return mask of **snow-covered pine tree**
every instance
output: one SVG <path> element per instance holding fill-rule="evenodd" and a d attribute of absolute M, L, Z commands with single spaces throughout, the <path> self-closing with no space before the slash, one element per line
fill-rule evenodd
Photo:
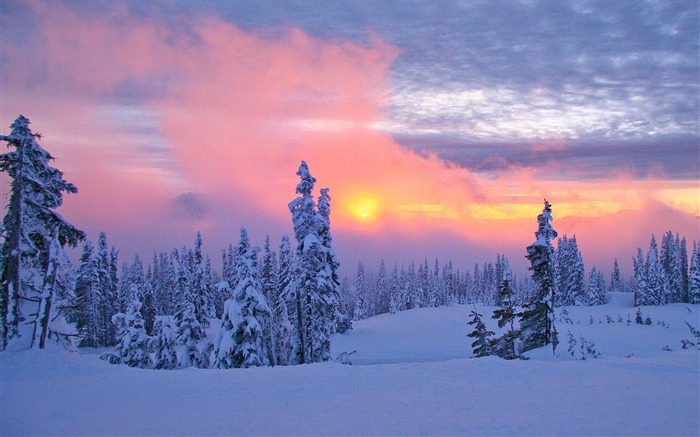
<path fill-rule="evenodd" d="M 654 235 L 652 235 L 649 251 L 647 255 L 646 266 L 645 265 L 647 283 L 649 291 L 649 304 L 656 305 L 662 305 L 668 303 L 670 296 L 670 287 L 667 276 L 659 259 L 658 246 Z"/>
<path fill-rule="evenodd" d="M 257 254 L 260 248 L 251 246 L 245 229 L 241 227 L 241 236 L 237 249 L 237 253 L 241 254 L 236 263 L 237 267 L 237 285 L 234 291 L 234 303 L 229 306 L 229 318 L 233 320 L 233 347 L 231 361 L 233 367 L 248 367 L 268 365 L 267 353 L 265 349 L 265 335 L 264 328 L 260 321 L 271 317 L 271 311 L 262 293 L 262 286 L 260 282 L 257 264 Z"/>
<path fill-rule="evenodd" d="M 51 289 L 59 272 L 55 269 L 52 275 L 47 275 L 52 255 L 54 267 L 61 256 L 60 252 L 66 244 L 73 247 L 85 238 L 85 234 L 66 221 L 54 210 L 62 205 L 63 193 L 76 193 L 78 188 L 64 180 L 62 172 L 48 164 L 55 159 L 36 142 L 40 135 L 32 133 L 29 120 L 21 115 L 12 123 L 10 136 L 0 135 L 0 141 L 4 141 L 15 150 L 0 155 L 0 171 L 7 172 L 12 180 L 10 198 L 0 232 L 3 240 L 0 251 L 0 351 L 5 349 L 9 341 L 22 335 L 20 327 L 25 325 L 30 314 L 35 314 L 37 318 L 49 315 L 55 290 Z M 50 327 L 42 321 L 34 319 L 34 327 L 38 326 L 40 337 L 46 338 L 48 332 L 40 332 Z M 55 238 L 59 244 L 51 254 L 51 245 Z M 35 346 L 43 349 L 43 341 Z"/>
<path fill-rule="evenodd" d="M 358 262 L 358 267 L 355 286 L 356 289 L 355 294 L 355 301 L 354 320 L 357 321 L 367 318 L 371 315 L 369 305 L 369 294 L 367 285 L 365 279 L 364 268 L 362 262 Z"/>
<path fill-rule="evenodd" d="M 176 342 L 175 335 L 169 321 L 160 320 L 156 322 L 154 329 L 156 333 L 155 348 L 154 369 L 172 369 L 177 367 L 177 355 L 175 350 L 176 346 Z"/>
<path fill-rule="evenodd" d="M 144 329 L 149 336 L 154 334 L 154 327 L 156 319 L 156 312 L 154 293 L 150 281 L 145 281 L 144 288 L 142 295 L 142 302 L 141 313 L 144 320 Z"/>
<path fill-rule="evenodd" d="M 506 332 L 499 338 L 494 340 L 492 344 L 492 353 L 495 355 L 505 359 L 513 359 L 517 357 L 517 353 L 515 349 L 515 342 L 520 333 L 515 329 L 514 322 L 517 316 L 517 307 L 515 301 L 515 293 L 511 285 L 512 279 L 510 271 L 507 267 L 502 273 L 502 279 L 499 286 L 497 298 L 497 302 L 499 302 L 499 308 L 493 312 L 492 318 L 496 320 L 499 328 L 507 327 Z"/>
<path fill-rule="evenodd" d="M 388 313 L 390 309 L 390 289 L 383 258 L 380 262 L 379 271 L 377 279 L 377 294 L 375 310 L 376 314 L 381 314 Z"/>
<path fill-rule="evenodd" d="M 340 263 L 332 246 L 332 234 L 330 229 L 331 199 L 328 188 L 321 188 L 318 200 L 316 226 L 320 241 L 325 253 L 326 263 L 325 267 L 320 274 L 320 290 L 323 315 L 323 324 L 322 328 L 327 345 L 322 348 L 330 353 L 330 336 L 340 331 L 339 327 L 352 323 L 341 310 L 341 303 L 342 297 L 340 291 L 341 286 L 338 272 L 340 267 Z"/>
<path fill-rule="evenodd" d="M 281 240 L 279 248 L 279 257 L 276 290 L 278 301 L 273 309 L 275 324 L 278 331 L 275 340 L 276 348 L 279 352 L 277 358 L 280 365 L 292 364 L 295 354 L 294 347 L 299 344 L 299 330 L 301 326 L 299 316 L 301 309 L 300 304 L 297 300 L 297 294 L 294 288 L 293 276 L 294 262 L 290 244 L 289 237 L 285 235 Z M 287 313 L 282 313 L 283 309 Z"/>
<path fill-rule="evenodd" d="M 330 360 L 330 335 L 333 331 L 333 322 L 331 314 L 335 312 L 333 306 L 339 304 L 334 298 L 334 267 L 328 262 L 333 256 L 328 243 L 330 234 L 322 229 L 328 227 L 327 212 L 317 211 L 312 192 L 316 180 L 310 173 L 307 165 L 303 160 L 297 173 L 301 180 L 296 189 L 296 193 L 301 195 L 289 203 L 297 246 L 297 260 L 292 288 L 296 299 L 299 325 L 297 342 L 295 346 L 296 356 L 295 363 L 304 363 Z"/>
<path fill-rule="evenodd" d="M 132 301 L 128 304 L 126 314 L 120 313 L 113 316 L 113 323 L 117 326 L 117 330 L 119 334 L 119 340 L 116 350 L 116 354 L 121 358 L 121 363 L 133 367 L 148 368 L 152 366 L 152 361 L 149 352 L 148 353 L 150 340 L 145 331 L 140 311 L 141 307 L 141 303 L 138 299 L 138 294 L 135 289 L 137 285 L 133 284 Z"/>
<path fill-rule="evenodd" d="M 606 294 L 604 277 L 602 272 L 599 272 L 595 266 L 589 271 L 589 283 L 587 297 L 588 305 L 602 305 L 607 303 L 607 298 Z"/>
<path fill-rule="evenodd" d="M 684 236 L 680 241 L 679 259 L 680 267 L 679 267 L 681 274 L 681 291 L 680 302 L 689 302 L 689 271 L 688 254 L 686 238 Z"/>
<path fill-rule="evenodd" d="M 612 275 L 611 273 L 610 291 L 615 293 L 624 291 L 624 282 L 621 275 L 619 265 L 617 258 L 615 258 L 613 268 Z"/>
<path fill-rule="evenodd" d="M 205 368 L 209 367 L 210 361 L 209 355 L 211 347 L 210 342 L 206 340 L 205 331 L 197 319 L 194 304 L 187 302 L 184 306 L 175 316 L 176 337 L 178 344 L 182 345 L 182 351 L 179 357 L 179 365 L 183 367 L 192 367 Z"/>
<path fill-rule="evenodd" d="M 443 284 L 440 278 L 439 262 L 436 258 L 434 269 L 430 275 L 428 281 L 428 292 L 427 296 L 426 306 L 434 307 L 438 307 L 444 304 L 445 298 L 444 300 L 443 291 L 444 289 Z"/>
<path fill-rule="evenodd" d="M 115 257 L 114 261 L 108 249 L 106 234 L 101 232 L 98 238 L 98 246 L 96 256 L 98 277 L 101 300 L 101 304 L 100 311 L 102 331 L 99 341 L 100 346 L 112 346 L 116 344 L 116 334 L 114 326 L 111 322 L 112 316 L 118 312 L 118 287 L 116 276 L 112 276 L 112 268 L 116 273 L 116 267 L 117 263 L 116 256 L 116 248 L 111 247 Z"/>
<path fill-rule="evenodd" d="M 700 245 L 694 241 L 693 244 L 693 250 L 690 265 L 690 271 L 688 285 L 688 302 L 692 304 L 700 304 Z"/>
<path fill-rule="evenodd" d="M 268 360 L 271 365 L 276 365 L 278 361 L 276 356 L 277 354 L 276 343 L 274 339 L 277 333 L 277 327 L 274 322 L 277 306 L 277 294 L 276 290 L 277 280 L 276 254 L 270 249 L 270 239 L 267 234 L 265 241 L 260 272 L 261 291 L 271 310 L 270 316 L 265 320 L 260 320 L 264 328 L 265 339 L 264 337 L 265 348 L 268 354 Z"/>
<path fill-rule="evenodd" d="M 582 256 L 577 244 L 576 236 L 575 235 L 570 239 L 565 235 L 558 240 L 557 248 L 555 252 L 554 273 L 556 286 L 555 291 L 558 303 L 563 306 L 580 305 L 586 304 L 585 275 L 585 271 Z"/>
<path fill-rule="evenodd" d="M 401 288 L 399 279 L 398 264 L 395 264 L 392 273 L 390 281 L 390 307 L 389 311 L 392 315 L 400 310 L 400 294 Z"/>
<path fill-rule="evenodd" d="M 482 315 L 478 313 L 474 305 L 474 309 L 470 314 L 471 320 L 467 323 L 474 326 L 474 330 L 466 336 L 476 339 L 471 344 L 474 357 L 482 357 L 492 355 L 492 348 L 491 350 L 492 343 L 491 336 L 493 336 L 494 332 L 488 330 L 482 320 Z"/>
<path fill-rule="evenodd" d="M 638 248 L 637 257 L 633 258 L 634 268 L 633 286 L 634 288 L 634 298 L 635 306 L 648 305 L 654 304 L 652 300 L 647 281 L 647 272 L 643 252 L 641 248 Z"/>
<path fill-rule="evenodd" d="M 557 237 L 557 233 L 553 228 L 551 224 L 552 219 L 550 203 L 545 199 L 543 212 L 538 216 L 538 229 L 535 233 L 536 241 L 527 248 L 527 258 L 531 264 L 532 277 L 536 285 L 535 293 L 531 301 L 525 305 L 525 310 L 520 313 L 520 322 L 523 351 L 531 350 L 551 343 L 554 351 L 558 342 L 556 330 L 554 324 L 554 296 L 552 263 L 553 249 L 550 241 Z"/>
<path fill-rule="evenodd" d="M 101 301 L 101 297 L 99 287 L 99 275 L 97 261 L 93 256 L 93 246 L 90 240 L 86 239 L 83 244 L 83 248 L 76 276 L 74 293 L 75 297 L 75 303 L 71 321 L 74 322 L 79 335 L 81 336 L 80 346 L 97 347 L 102 346 L 100 340 L 101 332 L 104 328 L 102 324 L 103 321 L 100 313 Z"/>

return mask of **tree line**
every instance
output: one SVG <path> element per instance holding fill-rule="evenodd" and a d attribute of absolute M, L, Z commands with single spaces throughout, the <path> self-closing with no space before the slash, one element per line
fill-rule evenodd
<path fill-rule="evenodd" d="M 634 277 L 624 282 L 616 259 L 609 284 L 594 266 L 587 277 L 575 236 L 558 238 L 556 250 L 550 242 L 558 237 L 551 225 L 551 206 L 547 201 L 538 221 L 537 241 L 527 248 L 533 274 L 517 278 L 511 273 L 506 256 L 498 254 L 494 263 L 475 264 L 473 270 L 460 272 L 451 262 L 428 264 L 427 258 L 421 263 L 387 269 L 382 259 L 377 277 L 367 277 L 360 262 L 353 291 L 346 277 L 341 284 L 338 277 L 339 262 L 332 248 L 329 189 L 323 188 L 316 199 L 312 195 L 316 181 L 303 160 L 298 171 L 297 196 L 289 205 L 294 230 L 295 250 L 288 236 L 283 236 L 275 252 L 268 236 L 262 249 L 251 244 L 246 229 L 241 227 L 239 242 L 222 251 L 222 273 L 213 270 L 210 258 L 203 254 L 201 233 L 196 234 L 193 246 L 155 253 L 147 267 L 137 254 L 132 263 L 119 265 L 119 249 L 109 246 L 104 232 L 99 235 L 96 246 L 54 210 L 62 204 L 62 195 L 76 193 L 78 188 L 63 179 L 62 173 L 49 165 L 54 158 L 36 143 L 40 136 L 31 132 L 28 119 L 20 115 L 11 126 L 12 134 L 0 137 L 13 150 L 0 156 L 0 168 L 12 179 L 10 201 L 1 227 L 0 280 L 1 350 L 13 343 L 43 348 L 48 340 L 87 347 L 115 347 L 115 352 L 104 354 L 104 360 L 142 367 L 169 368 L 193 366 L 222 368 L 298 364 L 330 360 L 330 336 L 351 329 L 351 320 L 420 307 L 475 303 L 498 306 L 499 327 L 510 326 L 509 334 L 490 346 L 508 352 L 518 340 L 524 349 L 555 341 L 553 306 L 605 304 L 606 291 L 632 291 L 638 306 L 674 302 L 700 303 L 700 249 L 695 241 L 689 263 L 685 239 L 669 232 L 663 236 L 660 254 L 653 236 L 646 258 L 640 248 L 636 260 Z M 82 253 L 74 267 L 62 249 L 82 243 Z M 213 342 L 206 337 L 212 318 L 221 320 Z"/>

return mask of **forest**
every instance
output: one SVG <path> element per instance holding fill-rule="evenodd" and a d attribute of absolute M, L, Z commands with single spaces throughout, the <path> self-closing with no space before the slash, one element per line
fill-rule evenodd
<path fill-rule="evenodd" d="M 155 253 L 146 265 L 138 254 L 131 263 L 120 262 L 118 248 L 109 245 L 104 231 L 95 244 L 58 214 L 63 194 L 77 194 L 78 188 L 63 179 L 63 173 L 50 165 L 54 157 L 37 143 L 41 136 L 31 132 L 28 119 L 20 115 L 12 125 L 10 135 L 0 137 L 12 150 L 0 156 L 0 169 L 12 179 L 10 200 L 2 223 L 2 245 L 0 249 L 2 349 L 45 348 L 49 341 L 68 347 L 115 348 L 101 355 L 101 359 L 134 367 L 164 369 L 191 367 L 214 368 L 281 366 L 335 360 L 331 353 L 331 336 L 349 331 L 353 322 L 377 315 L 419 308 L 471 304 L 499 307 L 494 316 L 500 327 L 510 327 L 502 337 L 490 340 L 475 306 L 469 325 L 474 325 L 474 355 L 495 355 L 512 360 L 523 352 L 559 342 L 555 322 L 555 306 L 605 305 L 607 292 L 633 293 L 635 305 L 662 305 L 670 303 L 700 303 L 700 248 L 694 240 L 689 258 L 687 240 L 670 230 L 662 236 L 660 249 L 653 235 L 646 253 L 640 247 L 634 259 L 634 275 L 625 281 L 616 260 L 609 281 L 595 266 L 586 271 L 576 237 L 559 236 L 552 226 L 552 205 L 546 200 L 537 221 L 536 239 L 527 249 L 531 275 L 517 277 L 511 273 L 506 256 L 496 255 L 496 260 L 462 270 L 449 262 L 429 264 L 427 259 L 401 267 L 395 263 L 389 272 L 383 259 L 376 275 L 367 275 L 361 262 L 354 283 L 339 278 L 339 261 L 333 249 L 330 221 L 331 199 L 326 187 L 314 198 L 316 180 L 303 160 L 298 169 L 297 197 L 289 203 L 295 245 L 284 235 L 275 249 L 268 235 L 261 250 L 249 240 L 246 228 L 241 228 L 239 241 L 221 253 L 222 272 L 213 271 L 211 259 L 203 253 L 203 237 L 197 232 L 192 246 Z M 63 249 L 80 246 L 82 250 L 79 260 L 73 264 Z M 216 329 L 214 342 L 207 338 L 206 330 Z"/>

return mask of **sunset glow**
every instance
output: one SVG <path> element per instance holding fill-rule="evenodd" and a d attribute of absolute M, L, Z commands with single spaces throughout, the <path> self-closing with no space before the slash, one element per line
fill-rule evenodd
<path fill-rule="evenodd" d="M 498 52 L 468 30 L 495 13 L 476 5 L 451 3 L 443 13 L 428 2 L 420 3 L 443 23 L 444 13 L 459 18 L 450 36 L 404 34 L 406 26 L 422 33 L 420 22 L 400 23 L 382 2 L 362 26 L 343 21 L 332 4 L 268 20 L 264 5 L 258 12 L 240 11 L 226 2 L 170 3 L 164 8 L 127 2 L 87 4 L 9 1 L 2 5 L 2 134 L 19 113 L 29 117 L 68 180 L 79 186 L 79 195 L 67 197 L 61 213 L 93 239 L 103 229 L 126 257 L 182 246 L 201 229 L 207 250 L 215 259 L 245 225 L 259 245 L 267 233 L 275 241 L 292 230 L 287 205 L 295 196 L 296 169 L 303 158 L 321 187 L 330 187 L 334 241 L 345 268 L 354 269 L 358 260 L 456 259 L 466 265 L 505 253 L 521 266 L 526 244 L 530 244 L 544 197 L 552 202 L 557 230 L 578 236 L 585 257 L 607 271 L 615 257 L 623 258 L 626 269 L 638 246 L 670 229 L 697 240 L 699 232 L 697 22 L 677 16 L 691 43 L 672 41 L 650 66 L 676 78 L 677 88 L 660 91 L 655 81 L 637 73 L 647 41 L 617 48 L 616 36 L 573 27 L 571 57 L 554 58 L 563 39 L 541 27 L 542 46 L 523 47 L 517 25 L 502 27 Z M 578 21 L 580 13 L 574 9 L 552 18 L 557 25 Z M 638 37 L 630 18 L 620 11 L 624 26 L 617 30 Z M 546 9 L 528 12 L 533 17 L 548 13 Z M 327 17 L 325 26 L 308 18 Z M 519 50 L 531 51 L 523 62 Z M 514 8 L 537 7 L 507 3 Z M 682 72 L 694 72 L 690 80 Z"/>

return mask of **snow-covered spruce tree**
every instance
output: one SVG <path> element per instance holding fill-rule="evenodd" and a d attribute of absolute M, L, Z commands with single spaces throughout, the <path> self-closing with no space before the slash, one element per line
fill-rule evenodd
<path fill-rule="evenodd" d="M 543 211 L 538 217 L 538 229 L 535 233 L 536 241 L 527 248 L 527 258 L 531 264 L 532 278 L 536 285 L 535 293 L 531 301 L 526 304 L 524 311 L 520 313 L 520 327 L 523 351 L 531 350 L 551 343 L 554 352 L 558 343 L 557 334 L 554 324 L 554 297 L 552 260 L 553 254 L 553 248 L 550 241 L 557 237 L 557 233 L 553 228 L 551 224 L 552 219 L 550 203 L 545 198 Z"/>
<path fill-rule="evenodd" d="M 122 363 L 131 367 L 148 368 L 152 366 L 152 361 L 148 351 L 150 339 L 147 335 L 144 328 L 143 319 L 140 312 L 141 307 L 141 303 L 138 299 L 138 294 L 134 292 L 134 299 L 128 304 L 126 314 L 120 313 L 113 316 L 113 323 L 115 324 L 120 335 L 116 351 Z"/>
<path fill-rule="evenodd" d="M 557 303 L 564 306 L 579 305 L 586 305 L 585 272 L 582 256 L 577 244 L 576 236 L 575 235 L 570 239 L 565 235 L 558 240 L 557 248 L 555 252 L 554 272 L 555 280 L 555 294 L 557 297 Z"/>
<path fill-rule="evenodd" d="M 656 305 L 662 305 L 668 303 L 670 296 L 670 286 L 664 269 L 659 259 L 658 248 L 654 234 L 651 238 L 650 248 L 648 253 L 645 267 L 647 284 L 649 292 L 649 304 Z"/>
<path fill-rule="evenodd" d="M 401 288 L 399 279 L 398 264 L 395 264 L 392 273 L 390 281 L 390 307 L 389 311 L 392 315 L 400 310 L 400 292 Z"/>
<path fill-rule="evenodd" d="M 144 327 L 147 335 L 154 335 L 154 327 L 156 319 L 156 311 L 154 294 L 151 284 L 147 281 L 144 285 L 144 289 L 142 295 L 142 302 L 141 313 L 144 320 Z"/>
<path fill-rule="evenodd" d="M 389 282 L 387 278 L 386 269 L 383 258 L 380 262 L 379 271 L 377 279 L 377 297 L 375 310 L 376 314 L 383 314 L 389 312 L 390 308 L 390 293 Z"/>
<path fill-rule="evenodd" d="M 328 217 L 330 212 L 324 212 L 324 205 L 319 212 L 311 194 L 316 180 L 310 173 L 307 165 L 303 160 L 297 173 L 301 180 L 296 189 L 296 193 L 300 195 L 289 204 L 297 247 L 296 251 L 297 259 L 294 276 L 294 282 L 291 287 L 297 307 L 297 342 L 295 346 L 295 363 L 306 363 L 330 360 L 330 336 L 335 330 L 332 314 L 336 313 L 339 303 L 335 296 L 334 288 L 338 286 L 334 277 L 334 268 L 329 260 L 333 257 L 329 243 L 329 232 L 323 230 L 329 227 Z"/>
<path fill-rule="evenodd" d="M 97 261 L 93 256 L 93 245 L 87 238 L 83 244 L 83 248 L 78 269 L 76 276 L 74 292 L 75 300 L 74 309 L 71 319 L 81 337 L 80 346 L 96 347 L 103 346 L 100 341 L 102 330 L 106 328 L 103 324 L 100 309 L 102 300 L 99 288 L 99 274 Z"/>
<path fill-rule="evenodd" d="M 118 312 L 118 286 L 116 273 L 117 269 L 117 250 L 112 246 L 112 253 L 108 250 L 106 234 L 101 232 L 98 238 L 98 246 L 96 256 L 98 277 L 101 300 L 100 311 L 102 330 L 98 343 L 102 346 L 112 346 L 116 344 L 115 331 L 114 326 L 111 322 L 112 316 Z"/>
<path fill-rule="evenodd" d="M 693 250 L 691 258 L 688 291 L 688 302 L 692 304 L 700 304 L 700 245 L 694 241 L 693 244 Z"/>
<path fill-rule="evenodd" d="M 619 264 L 617 258 L 615 258 L 613 268 L 613 270 L 611 274 L 610 291 L 615 293 L 624 291 L 624 283 L 620 271 Z"/>
<path fill-rule="evenodd" d="M 273 313 L 274 322 L 276 327 L 275 346 L 277 353 L 277 364 L 282 365 L 287 365 L 292 363 L 293 351 L 293 347 L 298 344 L 298 310 L 297 306 L 296 293 L 293 289 L 293 275 L 294 263 L 290 245 L 289 237 L 285 235 L 281 240 L 279 250 L 279 261 L 276 288 L 278 299 L 273 309 Z"/>
<path fill-rule="evenodd" d="M 634 292 L 634 300 L 635 306 L 647 305 L 651 305 L 653 304 L 647 281 L 647 275 L 643 252 L 641 248 L 638 249 L 636 258 L 633 258 L 634 270 L 633 284 Z"/>
<path fill-rule="evenodd" d="M 62 218 L 54 209 L 61 206 L 64 193 L 76 193 L 78 188 L 64 180 L 62 172 L 48 164 L 54 158 L 36 142 L 40 135 L 32 133 L 29 120 L 21 115 L 12 123 L 10 136 L 0 135 L 0 141 L 5 141 L 13 150 L 0 156 L 0 171 L 7 172 L 12 181 L 10 198 L 0 231 L 3 241 L 0 249 L 0 350 L 4 350 L 9 342 L 23 335 L 19 327 L 27 325 L 28 319 L 32 317 L 39 338 L 39 342 L 32 342 L 35 347 L 43 348 L 50 329 L 51 309 L 55 291 L 52 287 L 61 272 L 56 268 L 48 275 L 51 264 L 58 268 L 57 262 L 62 256 L 60 252 L 66 244 L 73 247 L 85 238 L 84 234 Z M 54 239 L 59 243 L 51 252 L 51 246 Z"/>
<path fill-rule="evenodd" d="M 175 316 L 176 335 L 177 343 L 183 346 L 182 351 L 179 357 L 179 365 L 183 367 L 192 367 L 205 368 L 209 367 L 210 361 L 209 356 L 211 344 L 206 340 L 204 329 L 199 322 L 196 317 L 194 304 L 187 302 Z"/>
<path fill-rule="evenodd" d="M 348 318 L 347 313 L 343 312 L 341 303 L 342 297 L 340 290 L 341 286 L 338 274 L 340 263 L 332 246 L 332 234 L 330 229 L 331 199 L 328 188 L 321 188 L 317 203 L 316 226 L 320 242 L 324 250 L 326 261 L 326 265 L 321 275 L 322 280 L 320 293 L 322 297 L 323 325 L 324 336 L 327 343 L 322 349 L 327 349 L 330 354 L 330 336 L 338 332 L 344 332 L 347 328 L 340 330 L 351 322 Z"/>
<path fill-rule="evenodd" d="M 594 266 L 589 273 L 589 282 L 587 296 L 587 301 L 589 306 L 598 305 L 603 305 L 607 303 L 605 284 L 603 273 L 598 271 L 596 267 Z"/>
<path fill-rule="evenodd" d="M 236 261 L 237 271 L 237 284 L 234 290 L 234 298 L 225 304 L 226 313 L 222 322 L 222 327 L 216 341 L 216 366 L 222 368 L 230 367 L 245 368 L 270 364 L 265 346 L 265 337 L 264 328 L 260 321 L 272 316 L 271 312 L 263 295 L 257 264 L 257 255 L 259 247 L 251 247 L 246 230 L 242 227 L 240 240 L 236 252 L 240 255 Z"/>
<path fill-rule="evenodd" d="M 496 300 L 499 302 L 499 308 L 493 312 L 492 318 L 496 320 L 499 328 L 507 327 L 506 332 L 500 337 L 494 340 L 492 344 L 492 350 L 493 354 L 505 359 L 513 359 L 517 357 L 517 352 L 515 349 L 515 342 L 520 333 L 514 328 L 514 322 L 517 316 L 517 307 L 515 301 L 515 293 L 511 284 L 512 280 L 510 271 L 507 269 L 502 272 L 502 279 L 500 283 Z"/>
<path fill-rule="evenodd" d="M 358 262 L 358 267 L 356 281 L 355 303 L 354 320 L 357 321 L 370 317 L 369 291 L 365 280 L 364 269 L 362 262 Z"/>
<path fill-rule="evenodd" d="M 155 348 L 154 369 L 172 369 L 177 367 L 176 340 L 175 335 L 169 321 L 160 320 L 155 323 L 154 329 L 156 333 L 155 344 Z"/>
<path fill-rule="evenodd" d="M 270 239 L 267 234 L 263 248 L 262 261 L 260 269 L 260 275 L 261 291 L 270 309 L 270 316 L 266 319 L 260 321 L 263 326 L 265 348 L 267 352 L 269 365 L 275 365 L 277 362 L 274 339 L 276 327 L 274 323 L 274 316 L 277 297 L 276 290 L 276 278 L 277 274 L 276 255 L 270 248 Z"/>
<path fill-rule="evenodd" d="M 474 330 L 466 336 L 476 339 L 471 344 L 474 357 L 482 357 L 492 355 L 492 341 L 491 336 L 493 336 L 494 332 L 488 330 L 482 320 L 482 315 L 477 313 L 476 306 L 470 314 L 471 320 L 467 323 L 474 326 Z"/>

